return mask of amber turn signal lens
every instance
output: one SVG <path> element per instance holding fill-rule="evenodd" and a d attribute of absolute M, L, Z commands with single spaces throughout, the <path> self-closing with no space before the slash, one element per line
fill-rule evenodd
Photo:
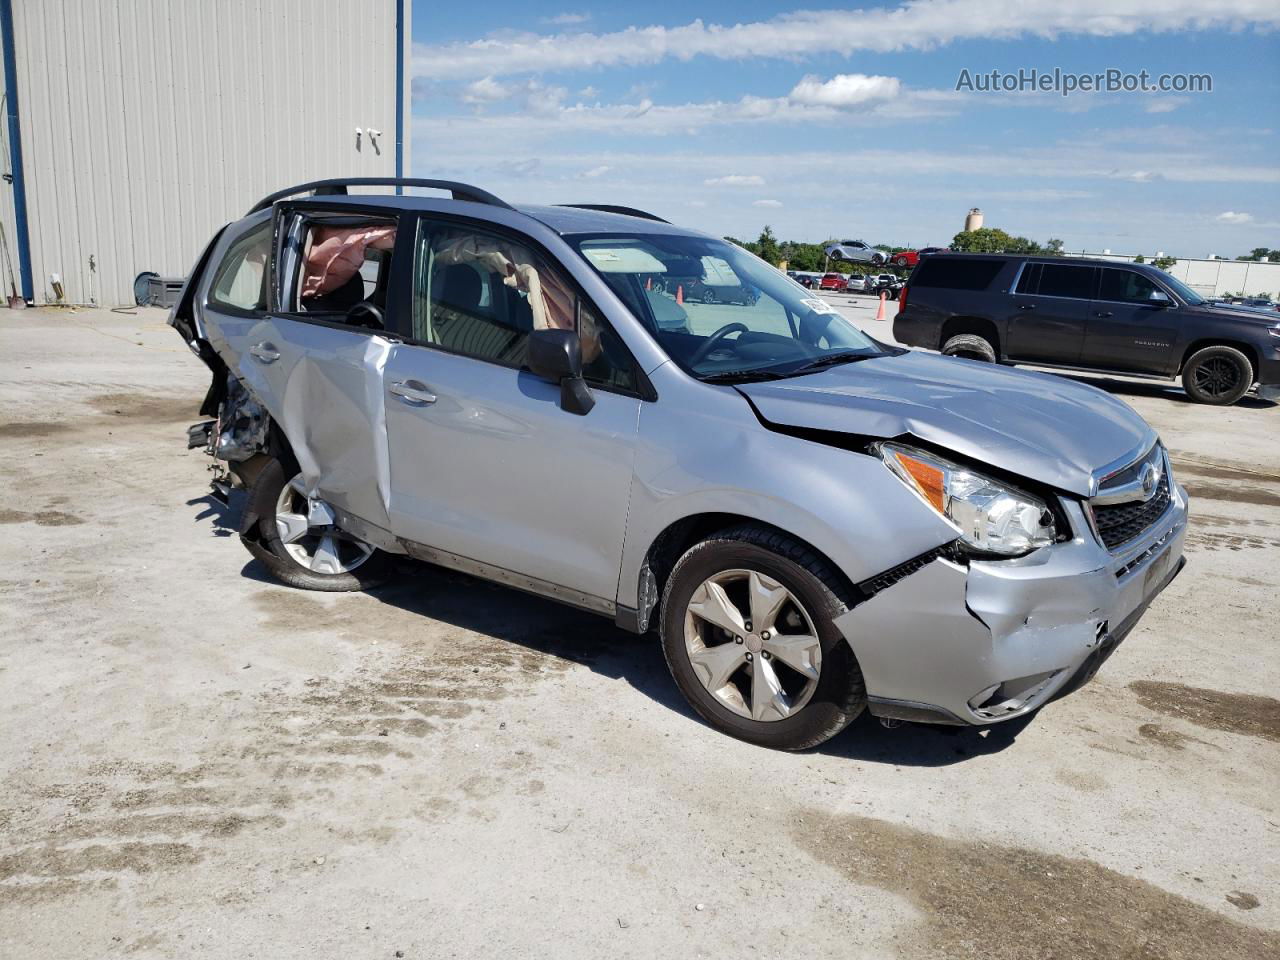
<path fill-rule="evenodd" d="M 940 513 L 945 514 L 944 472 L 935 466 L 922 462 L 900 452 L 894 453 L 899 462 L 914 482 L 921 495 Z"/>

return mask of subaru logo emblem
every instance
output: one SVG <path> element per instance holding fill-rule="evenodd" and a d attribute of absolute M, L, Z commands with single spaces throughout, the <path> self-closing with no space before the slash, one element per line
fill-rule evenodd
<path fill-rule="evenodd" d="M 1159 473 L 1153 464 L 1148 463 L 1143 466 L 1140 476 L 1140 481 L 1144 499 L 1150 499 L 1155 493 L 1159 478 Z"/>

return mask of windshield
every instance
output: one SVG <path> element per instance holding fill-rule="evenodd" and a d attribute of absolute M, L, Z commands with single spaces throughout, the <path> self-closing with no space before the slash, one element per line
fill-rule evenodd
<path fill-rule="evenodd" d="M 672 235 L 598 235 L 574 239 L 580 253 L 682 368 L 698 377 L 726 380 L 791 375 L 818 363 L 856 360 L 886 354 L 885 348 L 851 324 L 829 304 L 745 250 L 727 242 L 706 238 Z"/>
<path fill-rule="evenodd" d="M 1177 295 L 1189 305 L 1193 306 L 1202 304 L 1207 302 L 1205 299 L 1181 281 L 1166 273 L 1163 282 L 1174 290 Z"/>

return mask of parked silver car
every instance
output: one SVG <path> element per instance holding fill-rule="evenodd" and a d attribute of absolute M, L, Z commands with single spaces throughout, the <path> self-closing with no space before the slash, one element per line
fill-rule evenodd
<path fill-rule="evenodd" d="M 858 263 L 866 263 L 878 266 L 886 262 L 888 254 L 859 240 L 844 240 L 829 244 L 824 248 L 824 252 L 827 257 L 847 262 Z"/>
<path fill-rule="evenodd" d="M 879 717 L 979 726 L 1026 714 L 1088 679 L 1181 567 L 1188 501 L 1153 430 L 1118 398 L 1069 380 L 886 346 L 857 329 L 825 302 L 736 246 L 629 209 L 509 205 L 478 188 L 444 181 L 399 181 L 451 191 L 451 197 L 342 195 L 353 181 L 310 183 L 268 197 L 214 238 L 192 273 L 170 320 L 215 374 L 190 442 L 217 458 L 216 493 L 247 488 L 241 539 L 272 575 L 293 586 L 323 590 L 361 589 L 388 575 L 390 554 L 422 559 L 595 611 L 640 634 L 656 628 L 677 686 L 713 727 L 758 744 L 800 750 L 830 738 L 866 708 Z M 709 277 L 759 291 L 751 304 L 705 304 L 681 294 Z"/>

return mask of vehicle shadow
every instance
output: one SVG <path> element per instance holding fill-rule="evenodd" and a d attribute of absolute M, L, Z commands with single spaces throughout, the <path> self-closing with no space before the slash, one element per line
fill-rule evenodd
<path fill-rule="evenodd" d="M 405 558 L 396 560 L 396 577 L 387 585 L 369 590 L 368 595 L 399 610 L 584 666 L 603 676 L 625 682 L 649 699 L 695 723 L 703 723 L 681 695 L 671 677 L 656 635 L 638 636 L 617 627 L 606 618 L 441 567 Z M 1010 746 L 1032 718 L 1020 718 L 983 729 L 907 724 L 888 730 L 865 711 L 845 732 L 811 752 L 872 763 L 905 766 L 942 766 L 962 762 L 970 757 L 998 752 Z M 255 559 L 243 567 L 242 576 L 259 582 L 274 583 Z"/>
<path fill-rule="evenodd" d="M 186 501 L 186 506 L 201 506 L 205 508 L 192 519 L 196 521 L 210 520 L 212 528 L 212 535 L 216 537 L 230 537 L 239 533 L 239 522 L 245 496 L 244 491 L 232 490 L 229 504 L 224 504 L 209 493 Z"/>
<path fill-rule="evenodd" d="M 1179 385 L 1161 381 L 1135 381 L 1096 375 L 1092 376 L 1065 373 L 1059 370 L 1053 370 L 1053 374 L 1084 384 L 1100 388 L 1112 393 L 1131 396 L 1154 397 L 1191 405 L 1197 404 Z M 1246 395 L 1236 402 L 1235 407 L 1245 409 L 1270 409 L 1278 405 L 1274 402 L 1250 395 Z"/>

